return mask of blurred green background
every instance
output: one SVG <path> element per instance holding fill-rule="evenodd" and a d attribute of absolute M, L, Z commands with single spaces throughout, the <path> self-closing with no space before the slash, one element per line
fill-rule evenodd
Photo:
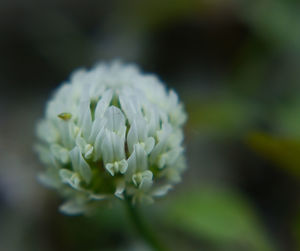
<path fill-rule="evenodd" d="M 176 90 L 184 103 L 189 116 L 185 141 L 188 166 L 181 183 L 168 195 L 142 211 L 146 219 L 172 250 L 241 251 L 246 250 L 300 250 L 300 28 L 300 2 L 293 0 L 226 0 L 211 0 L 93 1 L 61 0 L 43 1 L 1 0 L 0 5 L 0 203 L 0 251 L 38 250 L 149 250 L 145 243 L 140 240 L 129 223 L 122 204 L 118 202 L 110 208 L 102 207 L 94 217 L 69 217 L 60 214 L 57 209 L 61 201 L 54 191 L 50 191 L 37 183 L 36 174 L 43 168 L 33 151 L 35 122 L 42 116 L 46 101 L 57 86 L 76 68 L 83 66 L 89 67 L 101 60 L 121 59 L 125 62 L 135 62 L 146 72 L 156 72 L 167 86 Z"/>

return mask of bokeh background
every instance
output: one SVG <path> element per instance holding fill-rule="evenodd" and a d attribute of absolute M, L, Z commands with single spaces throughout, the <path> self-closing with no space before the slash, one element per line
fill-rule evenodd
<path fill-rule="evenodd" d="M 0 0 L 0 243 L 0 251 L 37 250 L 149 250 L 135 232 L 128 220 L 121 203 L 111 208 L 100 208 L 94 217 L 69 217 L 60 214 L 57 209 L 61 202 L 56 193 L 41 186 L 36 179 L 36 174 L 43 168 L 33 150 L 35 139 L 35 124 L 43 114 L 46 101 L 54 90 L 75 69 L 83 66 L 90 67 L 102 60 L 121 59 L 125 62 L 135 62 L 146 72 L 156 72 L 169 88 L 175 88 L 184 103 L 189 116 L 185 141 L 188 166 L 181 183 L 169 195 L 143 210 L 143 214 L 158 234 L 172 250 L 206 250 L 210 251 L 253 250 L 300 250 L 300 38 L 300 2 L 295 0 L 154 0 L 150 1 L 128 0 L 93 1 L 61 0 L 44 1 Z"/>

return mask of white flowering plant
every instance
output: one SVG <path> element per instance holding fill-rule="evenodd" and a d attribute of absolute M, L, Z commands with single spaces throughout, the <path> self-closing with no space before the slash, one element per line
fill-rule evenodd
<path fill-rule="evenodd" d="M 90 70 L 80 69 L 74 72 L 69 80 L 61 85 L 47 104 L 45 116 L 37 125 L 37 133 L 39 140 L 36 149 L 42 162 L 46 165 L 46 170 L 39 176 L 39 180 L 47 186 L 55 188 L 66 198 L 66 202 L 60 207 L 61 211 L 67 214 L 75 214 L 84 213 L 98 205 L 101 200 L 124 199 L 129 200 L 131 204 L 150 202 L 156 197 L 165 195 L 172 186 L 180 180 L 181 174 L 185 167 L 184 149 L 182 145 L 183 137 L 183 126 L 186 119 L 186 114 L 176 94 L 173 90 L 168 91 L 162 82 L 154 75 L 141 73 L 135 65 L 129 65 L 118 62 L 113 62 L 109 64 L 101 63 Z"/>

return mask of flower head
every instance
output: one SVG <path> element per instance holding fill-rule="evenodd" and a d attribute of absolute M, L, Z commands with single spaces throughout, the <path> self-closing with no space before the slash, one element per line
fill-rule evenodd
<path fill-rule="evenodd" d="M 100 200 L 116 198 L 122 199 L 126 196 L 131 199 L 133 203 L 144 201 L 152 201 L 153 197 L 165 195 L 172 185 L 180 180 L 181 173 L 185 166 L 182 143 L 183 137 L 182 127 L 186 119 L 186 115 L 180 103 L 176 94 L 173 90 L 167 92 L 163 84 L 153 75 L 143 74 L 133 65 L 125 65 L 118 62 L 110 64 L 100 64 L 88 71 L 83 69 L 75 71 L 68 82 L 62 84 L 47 105 L 45 117 L 38 123 L 37 132 L 39 139 L 39 143 L 36 148 L 42 161 L 47 167 L 45 172 L 38 177 L 45 184 L 55 188 L 67 198 L 67 202 L 61 206 L 61 210 L 70 214 L 81 213 Z"/>

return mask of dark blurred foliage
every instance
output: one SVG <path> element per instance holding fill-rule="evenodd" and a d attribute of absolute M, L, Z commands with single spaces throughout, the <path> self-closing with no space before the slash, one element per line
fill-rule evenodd
<path fill-rule="evenodd" d="M 46 101 L 54 90 L 76 67 L 90 67 L 98 61 L 120 58 L 125 62 L 136 62 L 144 71 L 157 73 L 167 86 L 176 89 L 184 103 L 189 116 L 186 128 L 186 153 L 188 161 L 188 168 L 181 183 L 167 197 L 144 209 L 144 215 L 172 250 L 300 250 L 300 74 L 300 3 L 294 0 L 228 1 L 217 0 L 87 1 L 41 1 L 1 0 L 0 5 L 0 154 L 0 250 L 148 250 L 144 243 L 138 238 L 128 221 L 120 202 L 110 208 L 103 207 L 92 217 L 69 217 L 60 214 L 57 209 L 60 202 L 55 193 L 39 185 L 36 180 L 36 175 L 42 168 L 33 151 L 35 123 L 42 116 Z"/>

